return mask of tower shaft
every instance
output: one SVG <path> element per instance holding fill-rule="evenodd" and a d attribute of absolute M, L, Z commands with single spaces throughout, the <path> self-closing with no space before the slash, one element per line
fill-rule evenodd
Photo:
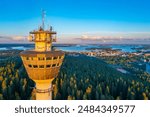
<path fill-rule="evenodd" d="M 36 83 L 36 100 L 52 100 L 52 92 L 53 88 L 52 83 L 43 83 L 45 84 L 40 83 Z"/>

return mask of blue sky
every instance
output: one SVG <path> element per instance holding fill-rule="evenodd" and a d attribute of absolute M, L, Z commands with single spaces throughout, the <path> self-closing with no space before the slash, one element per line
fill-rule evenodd
<path fill-rule="evenodd" d="M 49 24 L 54 26 L 54 28 L 58 33 L 58 42 L 63 43 L 78 43 L 95 40 L 100 42 L 104 42 L 111 40 L 111 42 L 116 41 L 116 39 L 121 39 L 122 42 L 127 39 L 131 39 L 135 41 L 135 39 L 143 39 L 143 38 L 148 40 L 150 37 L 150 9 L 149 11 L 150 4 L 150 0 L 1 0 L 0 3 L 0 42 L 6 41 L 8 37 L 11 42 L 21 40 L 25 36 L 27 36 L 29 31 L 37 28 L 41 23 L 41 9 L 46 10 L 46 28 Z"/>

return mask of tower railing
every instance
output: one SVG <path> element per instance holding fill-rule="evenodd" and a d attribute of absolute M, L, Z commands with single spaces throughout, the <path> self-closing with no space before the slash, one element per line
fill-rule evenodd
<path fill-rule="evenodd" d="M 48 89 L 43 90 L 41 89 L 37 89 L 35 88 L 37 93 L 48 93 L 52 91 L 53 91 L 53 87 Z"/>

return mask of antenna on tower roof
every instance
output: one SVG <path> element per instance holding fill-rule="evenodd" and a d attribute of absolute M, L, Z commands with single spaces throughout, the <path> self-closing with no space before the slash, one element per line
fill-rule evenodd
<path fill-rule="evenodd" d="M 42 27 L 44 31 L 45 25 L 45 16 L 46 14 L 45 10 L 42 9 Z"/>

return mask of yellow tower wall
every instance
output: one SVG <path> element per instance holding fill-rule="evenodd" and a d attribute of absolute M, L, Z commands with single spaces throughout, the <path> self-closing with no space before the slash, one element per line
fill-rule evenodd
<path fill-rule="evenodd" d="M 53 88 L 52 83 L 53 79 L 49 80 L 42 80 L 44 81 L 40 80 L 42 81 L 36 80 L 34 80 L 36 84 L 36 100 L 52 100 L 52 92 Z"/>
<path fill-rule="evenodd" d="M 47 45 L 45 42 L 36 42 L 35 46 L 35 50 L 38 51 L 46 51 Z"/>
<path fill-rule="evenodd" d="M 34 51 L 24 51 L 21 53 L 21 57 L 23 61 L 23 63 L 27 72 L 29 77 L 36 83 L 36 99 L 39 100 L 48 100 L 52 98 L 52 81 L 56 78 L 58 74 L 64 58 L 64 53 L 60 51 L 48 51 L 44 52 Z"/>
<path fill-rule="evenodd" d="M 55 40 L 56 40 L 56 32 L 52 30 L 52 28 L 48 30 L 44 30 L 44 26 L 42 27 L 40 27 L 39 30 L 35 30 L 31 32 L 30 33 L 29 40 L 35 42 L 35 50 L 30 50 L 21 52 L 20 54 L 24 65 L 29 77 L 36 83 L 36 99 L 39 100 L 47 100 L 52 98 L 52 83 L 53 79 L 57 77 L 58 74 L 64 58 L 64 53 L 60 51 L 51 51 L 52 42 Z"/>

